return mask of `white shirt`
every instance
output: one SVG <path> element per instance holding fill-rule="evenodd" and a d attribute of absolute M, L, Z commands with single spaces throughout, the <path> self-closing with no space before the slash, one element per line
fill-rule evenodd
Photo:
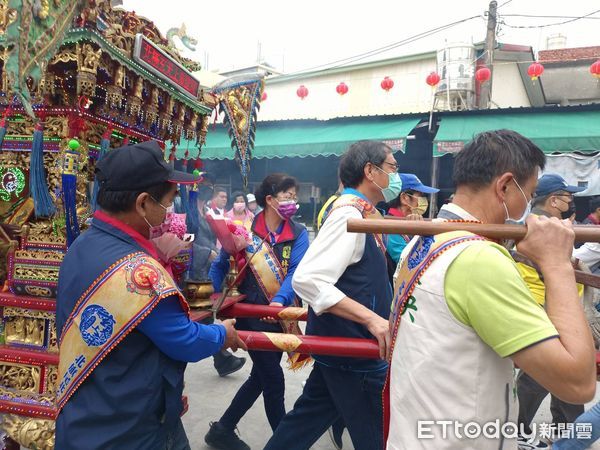
<path fill-rule="evenodd" d="M 362 218 L 362 214 L 354 206 L 345 206 L 333 209 L 312 244 L 308 249 L 293 276 L 292 285 L 297 295 L 311 306 L 318 316 L 347 296 L 335 286 L 337 282 L 347 267 L 360 261 L 363 257 L 365 244 L 365 233 L 348 233 L 346 223 L 349 218 Z"/>
<path fill-rule="evenodd" d="M 573 250 L 572 256 L 577 259 L 589 266 L 592 266 L 600 262 L 600 243 L 587 242 L 579 248 Z"/>

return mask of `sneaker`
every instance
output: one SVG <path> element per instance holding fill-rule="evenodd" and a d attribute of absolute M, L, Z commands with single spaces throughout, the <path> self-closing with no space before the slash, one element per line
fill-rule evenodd
<path fill-rule="evenodd" d="M 331 440 L 336 450 L 342 450 L 343 446 L 343 442 L 342 437 L 345 427 L 340 418 L 328 429 L 328 433 Z"/>
<path fill-rule="evenodd" d="M 215 367 L 220 377 L 224 377 L 233 373 L 241 369 L 244 365 L 246 361 L 246 357 L 236 357 L 232 355 L 222 360 L 219 360 L 218 364 L 215 360 Z"/>
<path fill-rule="evenodd" d="M 234 430 L 227 430 L 223 425 L 218 422 L 211 422 L 209 431 L 205 436 L 205 440 L 206 444 L 213 448 L 220 450 L 250 450 L 250 447 L 245 442 L 240 439 Z"/>
<path fill-rule="evenodd" d="M 529 450 L 546 449 L 550 449 L 550 445 L 536 438 L 528 439 L 524 437 L 518 437 L 518 450 Z"/>

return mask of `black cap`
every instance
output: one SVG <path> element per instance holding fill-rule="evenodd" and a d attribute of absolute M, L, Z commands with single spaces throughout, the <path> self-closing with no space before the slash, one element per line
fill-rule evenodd
<path fill-rule="evenodd" d="M 125 146 L 109 151 L 96 167 L 96 176 L 101 188 L 110 191 L 138 191 L 167 182 L 185 184 L 193 184 L 199 182 L 201 177 L 188 173 L 174 170 L 164 159 L 161 149 L 156 141 L 148 141 Z"/>

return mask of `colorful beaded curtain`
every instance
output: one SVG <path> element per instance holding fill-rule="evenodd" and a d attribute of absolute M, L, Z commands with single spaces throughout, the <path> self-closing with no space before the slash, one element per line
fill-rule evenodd
<path fill-rule="evenodd" d="M 213 90 L 213 94 L 218 95 L 220 108 L 224 115 L 224 123 L 227 128 L 231 141 L 231 146 L 235 149 L 237 161 L 239 165 L 244 188 L 247 187 L 250 165 L 251 154 L 254 146 L 255 138 L 257 115 L 260 108 L 260 102 L 264 86 L 262 79 L 255 79 L 242 81 L 229 80 L 223 85 L 219 85 Z"/>

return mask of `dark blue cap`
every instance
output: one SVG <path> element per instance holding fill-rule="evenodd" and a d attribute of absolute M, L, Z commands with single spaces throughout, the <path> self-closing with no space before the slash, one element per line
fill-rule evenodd
<path fill-rule="evenodd" d="M 402 191 L 411 190 L 427 194 L 431 194 L 439 192 L 439 189 L 424 185 L 421 181 L 416 175 L 408 173 L 399 173 L 402 183 Z"/>
<path fill-rule="evenodd" d="M 546 196 L 558 192 L 577 193 L 585 190 L 585 188 L 572 185 L 569 185 L 560 175 L 556 174 L 545 174 L 540 178 L 538 179 L 538 183 L 536 191 L 536 196 Z"/>

